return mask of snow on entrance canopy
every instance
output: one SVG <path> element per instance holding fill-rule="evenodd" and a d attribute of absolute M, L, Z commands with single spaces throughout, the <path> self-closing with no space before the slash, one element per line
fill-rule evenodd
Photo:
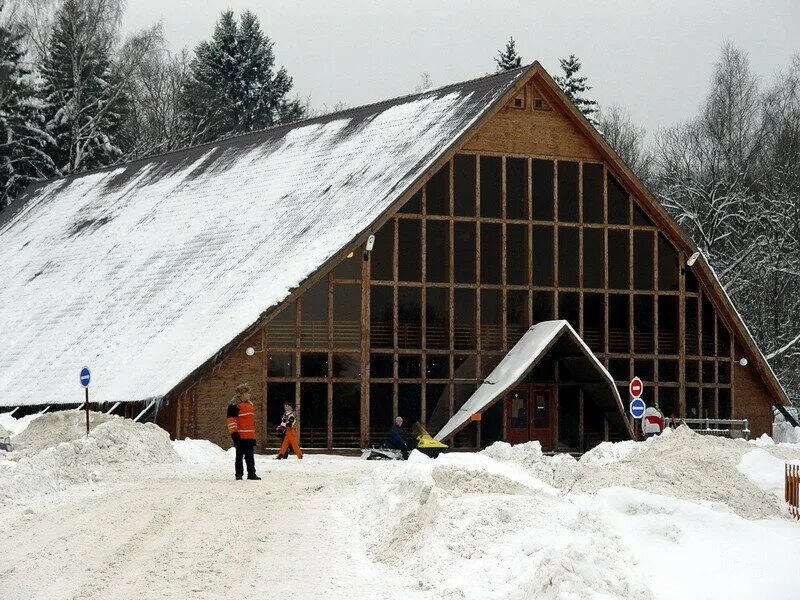
<path fill-rule="evenodd" d="M 78 373 L 82 366 L 91 367 L 93 402 L 140 401 L 161 398 L 249 327 L 380 217 L 527 72 L 524 68 L 199 147 L 32 186 L 0 225 L 0 257 L 4 278 L 0 293 L 0 406 L 81 403 Z"/>
<path fill-rule="evenodd" d="M 471 421 L 472 415 L 484 412 L 516 385 L 550 352 L 559 362 L 561 376 L 565 375 L 578 382 L 587 394 L 587 399 L 595 402 L 618 429 L 631 433 L 620 397 L 611 375 L 566 320 L 553 320 L 541 322 L 531 327 L 500 362 L 474 393 L 434 437 L 440 441 L 454 435 Z"/>

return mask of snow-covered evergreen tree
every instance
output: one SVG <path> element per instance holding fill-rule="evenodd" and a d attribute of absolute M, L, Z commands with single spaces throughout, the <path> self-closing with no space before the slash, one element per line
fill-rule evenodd
<path fill-rule="evenodd" d="M 587 77 L 578 75 L 581 68 L 581 64 L 575 55 L 571 54 L 567 59 L 560 59 L 560 66 L 564 74 L 554 78 L 556 82 L 567 96 L 592 124 L 596 126 L 597 122 L 595 115 L 598 110 L 598 106 L 597 102 L 587 97 L 586 93 L 592 88 L 586 84 Z"/>
<path fill-rule="evenodd" d="M 498 51 L 498 55 L 495 59 L 497 66 L 497 71 L 500 72 L 518 68 L 521 66 L 522 59 L 515 49 L 515 41 L 511 36 L 507 42 L 505 50 Z"/>
<path fill-rule="evenodd" d="M 54 175 L 55 169 L 46 152 L 51 147 L 52 139 L 44 132 L 42 111 L 36 95 L 36 87 L 30 70 L 24 63 L 24 53 L 21 47 L 21 35 L 13 24 L 0 21 L 0 211 L 33 180 Z M 0 1 L 0 20 L 5 6 Z"/>
<path fill-rule="evenodd" d="M 123 82 L 116 72 L 111 56 L 114 41 L 115 25 L 104 21 L 109 16 L 104 12 L 108 4 L 100 0 L 65 0 L 56 15 L 46 54 L 41 67 L 47 131 L 56 141 L 51 157 L 61 173 L 70 173 L 109 164 L 119 159 L 123 152 L 116 146 L 116 136 L 123 118 L 126 100 Z"/>
<path fill-rule="evenodd" d="M 181 95 L 191 144 L 216 139 L 226 135 L 246 132 L 297 119 L 303 116 L 303 105 L 299 100 L 287 98 L 292 86 L 292 79 L 284 68 L 274 70 L 275 60 L 272 41 L 264 34 L 255 15 L 248 11 L 242 15 L 238 24 L 232 11 L 226 11 L 220 17 L 211 40 L 201 43 L 191 64 L 189 77 Z"/>

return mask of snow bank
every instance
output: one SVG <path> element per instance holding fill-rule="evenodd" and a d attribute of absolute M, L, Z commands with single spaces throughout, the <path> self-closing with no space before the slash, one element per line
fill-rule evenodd
<path fill-rule="evenodd" d="M 785 466 L 787 461 L 776 457 L 763 449 L 756 449 L 744 454 L 736 468 L 759 488 L 766 492 L 771 493 L 783 501 L 785 490 Z M 800 460 L 794 460 L 788 462 L 800 465 Z"/>
<path fill-rule="evenodd" d="M 141 424 L 125 418 L 91 413 L 92 420 L 97 424 L 86 438 L 85 431 L 79 433 L 79 422 L 85 418 L 84 414 L 73 411 L 65 411 L 60 413 L 45 414 L 33 422 L 24 435 L 16 436 L 15 445 L 20 437 L 20 449 L 8 455 L 11 460 L 0 463 L 0 504 L 65 489 L 70 485 L 96 482 L 102 478 L 97 469 L 101 465 L 124 463 L 147 464 L 176 462 L 180 460 L 171 443 L 168 433 L 151 423 Z"/>
<path fill-rule="evenodd" d="M 498 442 L 479 454 L 450 453 L 433 460 L 414 452 L 408 462 L 379 464 L 356 490 L 351 509 L 354 520 L 361 525 L 370 556 L 418 583 L 418 588 L 437 600 L 506 599 L 597 600 L 610 598 L 672 600 L 694 597 L 712 581 L 714 594 L 701 597 L 756 597 L 793 598 L 786 592 L 800 585 L 800 572 L 791 570 L 791 558 L 800 552 L 800 528 L 789 519 L 775 518 L 786 512 L 774 489 L 783 461 L 777 454 L 791 454 L 800 461 L 800 449 L 775 446 L 761 450 L 741 441 L 699 436 L 686 427 L 645 441 L 602 444 L 578 460 L 566 455 L 546 457 L 537 442 L 514 446 Z M 777 550 L 764 553 L 764 543 Z"/>
<path fill-rule="evenodd" d="M 13 441 L 16 453 L 20 456 L 32 456 L 47 448 L 57 445 L 62 442 L 69 442 L 86 436 L 86 416 L 84 411 L 67 410 L 39 415 L 30 415 L 36 418 L 28 422 L 27 426 L 13 437 Z M 101 424 L 116 418 L 119 418 L 99 412 L 90 412 L 90 431 Z"/>
<path fill-rule="evenodd" d="M 228 455 L 225 450 L 213 443 L 207 440 L 195 440 L 188 438 L 182 440 L 176 440 L 172 442 L 174 448 L 178 455 L 184 462 L 196 464 L 207 463 L 228 459 Z"/>

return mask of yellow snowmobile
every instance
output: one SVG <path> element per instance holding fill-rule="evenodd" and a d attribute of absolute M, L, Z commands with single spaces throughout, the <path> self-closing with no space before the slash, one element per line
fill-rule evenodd
<path fill-rule="evenodd" d="M 436 458 L 442 451 L 448 448 L 447 445 L 434 439 L 424 428 L 420 423 L 417 422 L 412 425 L 412 432 L 415 437 L 417 442 L 415 447 L 413 448 L 432 458 Z M 362 454 L 362 458 L 369 460 L 404 460 L 407 456 L 407 452 L 393 448 L 389 448 L 384 444 L 379 447 L 365 448 Z"/>

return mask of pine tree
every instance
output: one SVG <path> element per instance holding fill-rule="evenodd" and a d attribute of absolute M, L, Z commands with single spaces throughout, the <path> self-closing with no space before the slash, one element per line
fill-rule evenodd
<path fill-rule="evenodd" d="M 585 96 L 586 92 L 593 88 L 586 85 L 587 77 L 577 75 L 582 65 L 573 53 L 566 59 L 560 59 L 560 66 L 565 75 L 555 77 L 556 82 L 567 96 L 574 104 L 594 126 L 597 126 L 597 121 L 595 115 L 598 110 L 597 102 Z"/>
<path fill-rule="evenodd" d="M 220 17 L 211 40 L 201 43 L 191 64 L 189 77 L 182 94 L 182 100 L 190 144 L 217 139 L 226 135 L 247 132 L 298 119 L 304 115 L 304 109 L 299 100 L 287 98 L 292 86 L 292 79 L 284 68 L 274 71 L 275 60 L 272 41 L 263 33 L 256 16 L 248 11 L 242 15 L 238 24 L 232 11 L 225 11 Z"/>
<path fill-rule="evenodd" d="M 46 152 L 53 140 L 43 131 L 43 119 L 32 74 L 23 61 L 24 53 L 21 48 L 21 35 L 12 24 L 0 24 L 0 211 L 33 180 L 54 175 L 55 169 Z M 0 1 L 0 15 L 5 6 Z"/>
<path fill-rule="evenodd" d="M 510 37 L 507 43 L 504 51 L 498 51 L 498 56 L 494 59 L 497 65 L 497 71 L 500 72 L 518 68 L 521 66 L 522 58 L 516 51 L 514 38 Z"/>
<path fill-rule="evenodd" d="M 103 6 L 91 0 L 66 0 L 56 15 L 46 54 L 41 67 L 47 130 L 57 144 L 50 155 L 60 172 L 66 174 L 106 165 L 118 160 L 122 153 L 115 143 L 125 108 L 124 84 L 116 73 L 111 57 L 114 31 L 101 22 Z"/>

